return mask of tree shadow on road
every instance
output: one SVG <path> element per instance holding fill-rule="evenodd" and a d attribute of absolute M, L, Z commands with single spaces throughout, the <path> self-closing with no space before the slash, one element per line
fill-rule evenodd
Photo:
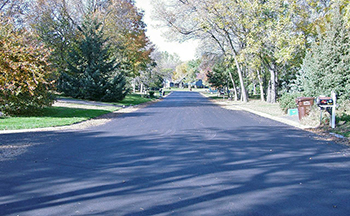
<path fill-rule="evenodd" d="M 349 213 L 350 191 L 349 154 L 348 149 L 327 142 L 314 140 L 309 133 L 290 128 L 283 130 L 283 126 L 251 127 L 224 130 L 216 127 L 178 131 L 170 135 L 163 131 L 158 131 L 146 136 L 134 136 L 112 135 L 101 132 L 93 132 L 88 130 L 81 132 L 44 132 L 24 134 L 0 135 L 3 144 L 32 144 L 24 154 L 11 160 L 0 162 L 0 215 L 15 215 L 19 214 L 38 215 L 164 215 L 172 214 L 179 215 L 345 215 Z"/>

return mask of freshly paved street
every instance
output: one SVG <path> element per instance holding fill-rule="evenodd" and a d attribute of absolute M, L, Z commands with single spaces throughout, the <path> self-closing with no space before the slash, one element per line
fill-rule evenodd
<path fill-rule="evenodd" d="M 0 134 L 0 146 L 13 145 L 23 147 L 20 153 L 4 158 L 0 162 L 0 215 L 44 215 L 121 215 L 125 216 L 140 215 L 298 215 L 350 215 L 350 153 L 349 148 L 329 142 L 316 139 L 313 134 L 267 119 L 242 111 L 226 110 L 212 103 L 197 92 L 175 92 L 163 100 L 132 113 L 124 114 L 103 125 L 81 130 L 7 134 Z"/>

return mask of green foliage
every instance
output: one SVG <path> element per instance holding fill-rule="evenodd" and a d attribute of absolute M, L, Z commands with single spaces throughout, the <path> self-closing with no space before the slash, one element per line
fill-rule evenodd
<path fill-rule="evenodd" d="M 149 95 L 151 98 L 154 97 L 155 92 L 153 91 L 149 91 Z"/>
<path fill-rule="evenodd" d="M 163 85 L 163 80 L 164 82 L 163 76 L 159 71 L 153 68 L 148 69 L 148 70 L 141 72 L 140 77 L 141 82 L 148 88 L 154 90 L 161 88 Z"/>
<path fill-rule="evenodd" d="M 335 91 L 341 100 L 348 100 L 350 93 L 350 31 L 347 27 L 342 18 L 342 15 L 338 7 L 332 10 L 333 17 L 331 21 L 326 24 L 326 31 L 323 33 L 319 32 L 318 41 L 312 45 L 311 50 L 306 55 L 302 66 L 302 70 L 300 75 L 299 80 L 306 95 L 309 96 L 330 95 L 331 91 Z"/>
<path fill-rule="evenodd" d="M 212 71 L 208 71 L 206 75 L 208 79 L 208 81 L 211 85 L 212 86 L 216 88 L 221 88 L 224 86 L 228 85 L 229 75 L 226 70 L 226 69 L 223 64 L 217 64 L 213 67 Z"/>
<path fill-rule="evenodd" d="M 302 96 L 302 94 L 300 93 L 288 93 L 286 92 L 278 99 L 280 107 L 284 113 L 287 113 L 288 109 L 292 109 L 297 107 L 296 100 L 297 98 Z"/>
<path fill-rule="evenodd" d="M 108 40 L 104 38 L 103 30 L 100 25 L 103 25 L 94 18 L 87 17 L 80 30 L 83 36 L 84 37 L 76 42 L 76 47 L 71 50 L 67 69 L 61 76 L 59 82 L 58 89 L 67 95 L 76 98 L 100 101 L 118 101 L 124 98 L 128 91 L 125 86 L 126 82 L 122 72 L 117 71 L 118 67 L 116 60 L 111 58 L 109 46 L 107 45 Z"/>
<path fill-rule="evenodd" d="M 54 98 L 50 91 L 52 87 L 52 82 L 50 82 L 51 69 L 48 60 L 50 52 L 49 50 L 42 46 L 38 45 L 33 36 L 24 30 L 15 30 L 13 26 L 7 21 L 1 18 L 0 23 L 0 111 L 1 111 L 7 114 L 21 114 L 37 112 L 39 109 L 52 104 Z"/>
<path fill-rule="evenodd" d="M 33 20 L 31 26 L 37 33 L 41 41 L 48 47 L 52 50 L 50 57 L 50 61 L 52 62 L 57 73 L 59 73 L 64 70 L 67 66 L 68 53 L 71 47 L 75 37 L 79 36 L 78 35 L 77 29 L 68 13 L 68 9 L 66 4 L 54 4 L 54 2 L 47 1 L 41 2 L 38 1 L 36 7 L 34 7 L 31 15 Z"/>

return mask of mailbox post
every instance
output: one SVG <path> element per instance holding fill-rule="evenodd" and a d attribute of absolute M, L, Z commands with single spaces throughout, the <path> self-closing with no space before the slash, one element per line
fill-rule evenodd
<path fill-rule="evenodd" d="M 331 119 L 330 124 L 332 128 L 335 128 L 335 120 L 336 102 L 336 95 L 332 90 L 331 97 L 323 97 L 321 96 L 317 98 L 317 104 L 320 108 L 321 112 L 320 117 L 320 123 L 322 119 L 322 111 L 325 110 L 331 115 Z"/>

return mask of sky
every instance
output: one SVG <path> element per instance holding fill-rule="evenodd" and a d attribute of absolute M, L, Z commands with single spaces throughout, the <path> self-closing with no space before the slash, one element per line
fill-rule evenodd
<path fill-rule="evenodd" d="M 194 42 L 185 42 L 181 43 L 175 42 L 169 42 L 166 38 L 162 37 L 163 30 L 155 28 L 154 23 L 155 25 L 155 21 L 153 21 L 151 17 L 153 8 L 151 4 L 151 0 L 137 0 L 135 1 L 137 8 L 144 10 L 145 12 L 144 22 L 145 22 L 147 26 L 147 30 L 146 34 L 155 45 L 157 46 L 159 50 L 163 51 L 167 51 L 172 54 L 177 53 L 182 61 L 186 61 L 190 60 L 195 59 L 195 51 L 197 44 Z"/>

